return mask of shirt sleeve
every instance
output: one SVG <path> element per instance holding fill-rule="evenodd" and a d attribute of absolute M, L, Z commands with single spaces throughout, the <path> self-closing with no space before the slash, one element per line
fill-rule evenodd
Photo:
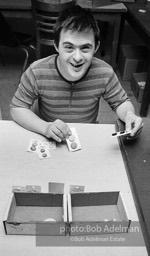
<path fill-rule="evenodd" d="M 30 109 L 33 104 L 36 98 L 37 100 L 38 96 L 38 89 L 35 77 L 31 68 L 30 66 L 23 74 L 20 81 L 18 88 L 14 95 L 14 96 L 10 105 L 10 107 L 21 107 Z"/>
<path fill-rule="evenodd" d="M 125 91 L 122 87 L 114 71 L 113 71 L 110 76 L 106 85 L 105 90 L 103 96 L 103 97 L 108 103 L 112 109 L 112 110 L 116 111 L 117 107 L 120 105 L 125 101 L 130 101 L 129 97 L 128 97 L 126 92 Z"/>

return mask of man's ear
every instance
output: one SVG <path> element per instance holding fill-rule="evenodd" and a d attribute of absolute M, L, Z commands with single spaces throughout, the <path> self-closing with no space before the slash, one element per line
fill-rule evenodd
<path fill-rule="evenodd" d="M 98 41 L 95 51 L 95 53 L 96 53 L 100 46 L 100 41 Z"/>
<path fill-rule="evenodd" d="M 54 46 L 56 51 L 59 52 L 58 47 L 57 47 L 55 42 L 54 41 Z"/>

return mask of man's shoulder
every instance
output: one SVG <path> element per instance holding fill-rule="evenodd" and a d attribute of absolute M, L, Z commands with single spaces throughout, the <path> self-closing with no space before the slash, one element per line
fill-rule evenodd
<path fill-rule="evenodd" d="M 101 69 L 105 71 L 110 72 L 112 73 L 113 69 L 110 65 L 103 60 L 99 59 L 95 57 L 94 57 L 92 61 L 92 63 L 91 68 L 94 69 L 98 69 L 96 68 Z"/>
<path fill-rule="evenodd" d="M 35 69 L 48 68 L 53 67 L 54 69 L 55 65 L 55 62 L 56 54 L 49 56 L 35 61 L 30 65 L 31 69 Z"/>

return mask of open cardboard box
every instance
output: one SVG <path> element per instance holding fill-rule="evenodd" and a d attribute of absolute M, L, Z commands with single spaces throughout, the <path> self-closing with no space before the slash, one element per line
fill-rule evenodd
<path fill-rule="evenodd" d="M 41 235 L 52 236 L 59 235 L 63 236 L 69 233 L 69 235 L 82 235 L 108 233 L 118 233 L 127 232 L 130 225 L 130 221 L 127 214 L 120 192 L 108 192 L 86 193 L 74 193 L 66 195 L 67 194 L 47 193 L 13 192 L 11 196 L 6 214 L 3 222 L 4 224 L 6 234 L 17 235 Z M 122 225 L 123 229 L 119 227 Z"/>
<path fill-rule="evenodd" d="M 4 221 L 4 225 L 6 234 L 23 235 L 66 235 L 67 215 L 67 205 L 66 194 L 37 193 L 20 193 L 14 192 L 16 193 L 12 193 Z M 62 232 L 60 234 L 60 227 Z"/>
<path fill-rule="evenodd" d="M 125 208 L 122 197 L 120 192 L 101 192 L 97 193 L 84 193 L 68 194 L 68 207 L 69 227 L 70 235 L 90 235 L 112 233 L 123 233 L 127 232 L 130 225 L 130 221 Z"/>

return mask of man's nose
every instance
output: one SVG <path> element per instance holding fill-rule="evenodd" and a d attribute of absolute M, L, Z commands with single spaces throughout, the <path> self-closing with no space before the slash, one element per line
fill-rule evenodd
<path fill-rule="evenodd" d="M 81 49 L 76 49 L 74 53 L 73 57 L 76 62 L 80 62 L 81 61 L 83 57 L 82 58 L 82 54 L 80 50 Z"/>

